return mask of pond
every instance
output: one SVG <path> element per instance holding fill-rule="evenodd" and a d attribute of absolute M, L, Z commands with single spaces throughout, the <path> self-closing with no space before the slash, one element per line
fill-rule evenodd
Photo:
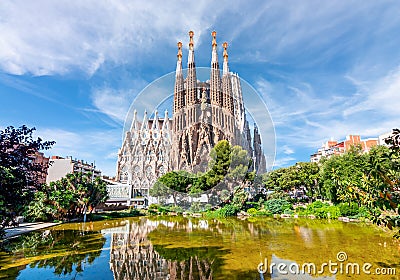
<path fill-rule="evenodd" d="M 346 223 L 337 221 L 319 220 L 257 218 L 239 219 L 209 219 L 177 217 L 140 217 L 96 222 L 64 224 L 18 237 L 5 244 L 0 254 L 0 279 L 170 279 L 354 279 L 400 279 L 400 250 L 399 241 L 392 238 L 390 233 L 371 225 Z"/>

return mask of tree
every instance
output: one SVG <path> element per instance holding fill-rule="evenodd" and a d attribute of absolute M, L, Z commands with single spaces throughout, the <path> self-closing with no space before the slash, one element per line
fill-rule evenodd
<path fill-rule="evenodd" d="M 107 197 L 106 183 L 98 177 L 93 179 L 91 173 L 74 172 L 61 179 L 46 186 L 42 191 L 38 191 L 35 195 L 35 199 L 30 203 L 27 212 L 28 216 L 36 220 L 64 219 L 67 218 L 80 217 L 85 214 L 87 209 L 93 209 L 101 203 L 106 201 Z"/>
<path fill-rule="evenodd" d="M 240 146 L 233 146 L 231 150 L 231 154 L 230 159 L 231 157 L 230 167 L 228 173 L 228 178 L 232 181 L 236 182 L 245 180 L 246 176 L 249 172 L 249 168 L 252 164 L 250 156 L 249 156 L 247 151 L 245 150 Z"/>
<path fill-rule="evenodd" d="M 219 196 L 221 189 L 230 189 L 232 193 L 235 187 L 240 186 L 242 189 L 246 183 L 254 180 L 255 174 L 248 170 L 251 165 L 251 160 L 246 150 L 239 146 L 232 147 L 227 140 L 220 140 L 210 152 L 209 170 L 205 173 L 191 174 L 185 171 L 172 171 L 167 173 L 160 177 L 150 190 L 150 195 L 160 197 L 169 197 L 172 195 L 175 204 L 178 203 L 179 193 L 188 193 L 193 197 L 198 197 L 200 193 L 207 192 L 210 200 L 215 199 Z M 239 184 L 236 186 L 233 184 Z"/>
<path fill-rule="evenodd" d="M 335 155 L 328 159 L 322 162 L 322 166 L 320 170 L 320 174 L 322 183 L 322 188 L 321 190 L 322 194 L 336 204 L 340 202 L 350 202 L 358 199 L 358 194 L 355 190 L 362 188 L 362 178 L 366 169 L 366 159 L 367 155 L 363 154 L 360 146 L 352 146 L 347 152 L 342 155 Z"/>
<path fill-rule="evenodd" d="M 311 198 L 315 198 L 320 193 L 319 186 L 319 167 L 317 163 L 309 162 L 300 162 L 295 165 L 295 166 L 297 170 L 296 174 L 297 174 L 300 185 L 306 188 L 306 195 Z"/>
<path fill-rule="evenodd" d="M 189 191 L 189 186 L 193 183 L 194 177 L 189 173 L 185 171 L 172 171 L 168 172 L 159 178 L 150 190 L 149 193 L 151 196 L 164 197 L 168 198 L 171 194 L 173 198 L 175 205 L 178 203 L 178 195 L 180 191 L 185 193 Z"/>
<path fill-rule="evenodd" d="M 381 146 L 375 146 L 367 153 L 361 153 L 360 147 L 353 147 L 347 152 L 340 156 L 334 156 L 324 161 L 321 168 L 322 188 L 325 195 L 335 203 L 342 202 L 346 202 L 349 206 L 353 203 L 366 207 L 374 222 L 392 228 L 399 225 L 398 217 L 399 213 L 400 196 L 399 191 L 400 166 L 399 161 L 400 156 L 398 147 L 400 131 L 394 130 L 393 136 L 387 140 L 389 147 Z"/>
<path fill-rule="evenodd" d="M 40 138 L 34 139 L 32 135 L 36 128 L 29 128 L 24 125 L 18 128 L 10 126 L 0 132 L 0 210 L 0 222 L 7 218 L 12 213 L 15 215 L 22 213 L 24 208 L 33 198 L 34 191 L 41 188 L 41 183 L 38 176 L 45 173 L 47 166 L 41 163 L 35 162 L 35 157 L 36 153 L 42 150 L 50 149 L 55 142 L 53 141 L 44 141 Z M 2 230 L 2 223 L 0 223 L 0 232 Z"/>
<path fill-rule="evenodd" d="M 211 159 L 209 163 L 209 170 L 206 174 L 206 186 L 201 189 L 205 190 L 210 189 L 214 187 L 224 179 L 228 172 L 231 162 L 231 146 L 227 140 L 221 140 L 214 146 L 210 152 L 210 157 Z"/>
<path fill-rule="evenodd" d="M 382 146 L 372 148 L 368 155 L 366 172 L 363 178 L 363 188 L 359 191 L 361 200 L 369 209 L 374 221 L 378 224 L 383 224 L 391 228 L 399 225 L 398 221 L 395 215 L 399 215 L 400 196 L 399 191 L 400 166 L 396 163 L 399 155 L 393 146 L 389 148 Z M 382 215 L 381 211 L 392 211 L 393 214 L 386 215 Z M 379 209 L 380 211 L 375 211 Z"/>
<path fill-rule="evenodd" d="M 278 193 L 281 192 L 288 192 L 294 189 L 305 188 L 307 196 L 311 198 L 316 197 L 319 193 L 319 183 L 320 179 L 319 174 L 319 168 L 318 164 L 309 162 L 299 162 L 294 165 L 289 167 L 281 168 L 270 172 L 265 175 L 267 176 L 263 178 L 263 182 L 267 189 L 273 190 Z"/>

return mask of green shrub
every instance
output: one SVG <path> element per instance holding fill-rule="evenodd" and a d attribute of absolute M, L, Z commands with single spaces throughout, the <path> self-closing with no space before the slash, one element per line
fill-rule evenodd
<path fill-rule="evenodd" d="M 237 214 L 238 210 L 235 206 L 231 205 L 227 204 L 229 205 L 226 205 L 217 211 L 219 211 L 219 216 L 222 217 L 235 216 Z"/>
<path fill-rule="evenodd" d="M 353 202 L 349 203 L 351 204 L 347 203 L 341 203 L 338 205 L 342 216 L 351 217 L 349 216 L 354 216 L 358 215 L 359 211 L 359 207 L 358 207 L 357 203 Z"/>
<path fill-rule="evenodd" d="M 161 206 L 158 204 L 151 204 L 148 208 L 149 211 L 158 211 L 158 208 Z"/>
<path fill-rule="evenodd" d="M 337 219 L 341 215 L 339 207 L 333 205 L 331 206 L 325 206 L 325 208 L 327 212 L 327 218 L 330 217 L 328 218 Z M 328 215 L 329 212 L 329 217 Z"/>
<path fill-rule="evenodd" d="M 290 195 L 288 193 L 281 191 L 277 191 L 273 192 L 274 193 L 268 195 L 268 200 L 278 199 L 287 200 L 285 201 L 290 201 L 291 199 Z"/>
<path fill-rule="evenodd" d="M 211 210 L 212 206 L 211 204 L 206 204 L 204 208 L 205 208 L 206 212 L 207 211 Z"/>
<path fill-rule="evenodd" d="M 205 217 L 210 218 L 222 218 L 231 216 L 235 216 L 239 210 L 234 206 L 229 204 L 217 210 L 213 211 L 208 211 L 205 213 Z"/>
<path fill-rule="evenodd" d="M 340 211 L 338 206 L 331 205 L 328 203 L 324 203 L 320 201 L 316 201 L 306 206 L 308 207 L 303 207 L 301 206 L 296 208 L 296 213 L 297 213 L 302 216 L 314 215 L 316 217 L 321 219 L 322 218 L 326 219 L 327 218 L 337 219 L 340 215 Z"/>
<path fill-rule="evenodd" d="M 166 207 L 159 206 L 158 208 L 158 212 L 162 213 L 160 214 L 165 214 L 169 212 L 170 212 L 168 208 Z"/>
<path fill-rule="evenodd" d="M 130 207 L 129 210 L 129 214 L 133 216 L 140 216 L 141 214 L 139 210 L 133 207 Z"/>
<path fill-rule="evenodd" d="M 327 205 L 329 205 L 328 203 L 324 203 L 320 201 L 316 201 L 312 203 L 307 206 L 307 209 L 314 209 L 321 208 Z"/>
<path fill-rule="evenodd" d="M 174 205 L 170 207 L 169 206 L 169 211 L 173 212 L 182 213 L 183 213 L 183 208 L 179 206 Z"/>
<path fill-rule="evenodd" d="M 253 216 L 257 214 L 258 213 L 257 209 L 253 208 L 249 208 L 247 211 L 248 214 Z"/>
<path fill-rule="evenodd" d="M 286 200 L 282 199 L 269 199 L 271 200 L 267 200 L 265 204 L 265 208 L 273 214 L 282 214 L 285 210 L 290 209 L 292 209 L 292 205 Z"/>
<path fill-rule="evenodd" d="M 190 211 L 193 212 L 200 212 L 202 210 L 202 206 L 201 202 L 192 202 L 190 207 Z"/>
<path fill-rule="evenodd" d="M 263 209 L 256 212 L 258 213 L 255 215 L 260 216 L 273 216 L 273 215 L 270 211 Z"/>
<path fill-rule="evenodd" d="M 285 209 L 284 212 L 284 214 L 292 214 L 290 215 L 294 214 L 294 211 L 291 209 Z"/>
<path fill-rule="evenodd" d="M 300 215 L 307 215 L 306 210 L 307 212 L 307 208 L 303 206 L 298 206 L 295 208 L 295 212 Z"/>
<path fill-rule="evenodd" d="M 359 206 L 358 213 L 358 218 L 368 218 L 368 220 L 371 216 L 369 211 L 365 206 L 361 206 L 360 208 Z"/>

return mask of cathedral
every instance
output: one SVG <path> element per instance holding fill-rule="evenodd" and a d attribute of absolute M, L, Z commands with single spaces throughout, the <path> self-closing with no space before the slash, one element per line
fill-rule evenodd
<path fill-rule="evenodd" d="M 109 190 L 109 197 L 128 196 L 131 203 L 144 198 L 148 198 L 149 190 L 159 177 L 171 170 L 185 170 L 194 173 L 207 170 L 210 150 L 221 140 L 228 140 L 231 145 L 239 145 L 246 150 L 253 160 L 253 169 L 260 173 L 265 172 L 266 166 L 265 157 L 262 150 L 261 138 L 256 125 L 254 125 L 253 137 L 246 116 L 239 75 L 229 71 L 228 60 L 227 42 L 223 43 L 223 61 L 222 74 L 220 69 L 217 50 L 216 32 L 212 31 L 212 45 L 210 79 L 206 81 L 198 81 L 196 74 L 194 47 L 194 31 L 189 31 L 189 46 L 187 62 L 187 74 L 185 78 L 182 67 L 182 43 L 178 42 L 178 48 L 173 103 L 173 113 L 170 119 L 167 110 L 162 119 L 156 110 L 152 115 L 151 119 L 145 111 L 142 121 L 138 120 L 137 112 L 135 111 L 130 129 L 126 134 L 121 148 L 118 153 L 117 172 L 116 180 L 127 187 L 123 190 L 114 188 Z"/>

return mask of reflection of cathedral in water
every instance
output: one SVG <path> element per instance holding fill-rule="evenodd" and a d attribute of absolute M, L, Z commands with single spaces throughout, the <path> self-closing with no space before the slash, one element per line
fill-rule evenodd
<path fill-rule="evenodd" d="M 114 279 L 168 279 L 167 267 L 168 265 L 165 259 L 162 259 L 158 253 L 154 249 L 147 237 L 149 233 L 157 227 L 157 225 L 150 223 L 146 219 L 146 222 L 138 224 L 127 221 L 125 226 L 112 229 L 111 240 L 110 263 L 110 268 L 114 275 Z"/>
<path fill-rule="evenodd" d="M 195 225 L 190 223 L 184 225 L 173 222 L 161 221 L 151 221 L 147 219 L 140 219 L 137 223 L 127 220 L 125 226 L 104 230 L 103 233 L 111 233 L 110 264 L 110 268 L 113 273 L 115 279 L 159 280 L 164 279 L 176 280 L 191 279 L 200 279 L 205 280 L 212 279 L 212 264 L 213 260 L 203 259 L 199 256 L 188 256 L 188 254 L 184 254 L 187 259 L 178 260 L 168 257 L 168 252 L 176 252 L 176 249 L 165 249 L 164 246 L 158 246 L 158 250 L 167 255 L 165 257 L 158 253 L 148 238 L 148 234 L 160 226 L 188 231 L 194 227 L 199 228 L 207 228 L 207 221 L 200 221 Z"/>

